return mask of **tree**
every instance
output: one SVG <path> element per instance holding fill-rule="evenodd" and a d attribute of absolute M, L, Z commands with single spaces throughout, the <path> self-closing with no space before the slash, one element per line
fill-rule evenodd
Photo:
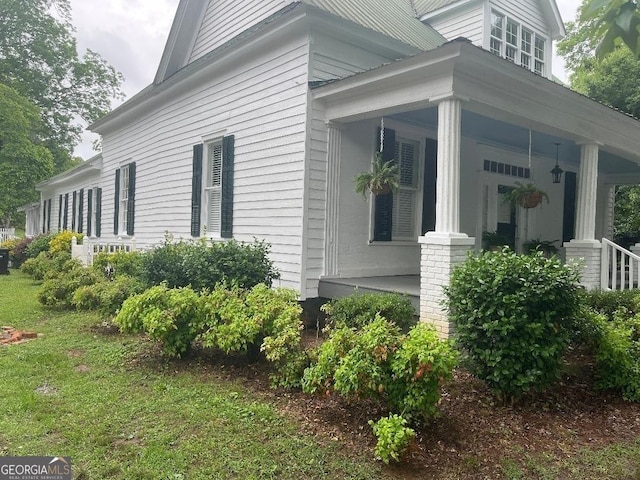
<path fill-rule="evenodd" d="M 621 41 L 630 49 L 637 61 L 640 57 L 640 13 L 637 0 L 586 0 L 580 10 L 580 22 L 592 22 L 593 39 L 598 42 L 596 52 L 599 58 L 603 58 L 616 49 L 617 44 Z"/>
<path fill-rule="evenodd" d="M 41 112 L 36 106 L 20 95 L 13 89 L 0 83 L 0 221 L 5 227 L 9 227 L 12 219 L 18 207 L 29 202 L 38 200 L 38 196 L 34 188 L 36 183 L 49 177 L 53 171 L 53 161 L 52 154 L 43 146 L 37 143 L 39 137 L 45 129 L 41 119 Z"/>
<path fill-rule="evenodd" d="M 580 14 L 577 21 L 568 23 L 566 37 L 558 45 L 558 52 L 565 58 L 567 67 L 572 71 L 570 76 L 571 88 L 600 102 L 640 118 L 640 64 L 631 50 L 620 43 L 604 55 L 605 50 L 598 50 L 601 40 L 603 18 L 588 14 L 589 8 L 600 2 L 593 0 L 584 0 L 580 8 Z M 616 240 L 626 246 L 634 243 L 640 239 L 640 186 L 619 186 L 616 191 L 614 230 Z M 622 2 L 611 1 L 606 7 L 608 11 L 613 9 Z M 601 6 L 597 12 L 604 15 L 605 7 Z"/>
<path fill-rule="evenodd" d="M 71 165 L 71 153 L 79 141 L 83 128 L 82 123 L 95 121 L 109 110 L 111 99 L 123 97 L 120 87 L 124 77 L 96 53 L 88 49 L 79 59 L 71 18 L 70 0 L 0 0 L 2 19 L 0 23 L 0 82 L 12 87 L 40 108 L 45 128 L 43 141 L 53 154 L 56 174 Z"/>

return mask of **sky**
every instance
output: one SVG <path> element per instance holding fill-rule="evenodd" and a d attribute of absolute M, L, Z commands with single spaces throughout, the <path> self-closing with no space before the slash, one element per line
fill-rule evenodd
<path fill-rule="evenodd" d="M 71 0 L 73 20 L 80 53 L 90 49 L 98 53 L 126 77 L 122 88 L 129 99 L 152 82 L 160 60 L 179 0 Z M 573 20 L 581 0 L 556 0 L 564 22 Z M 92 150 L 91 144 L 98 136 L 88 132 L 83 136 L 83 140 L 74 153 L 86 160 L 97 153 Z M 553 71 L 561 80 L 568 81 L 562 60 L 554 55 Z M 114 102 L 114 108 L 121 102 Z"/>

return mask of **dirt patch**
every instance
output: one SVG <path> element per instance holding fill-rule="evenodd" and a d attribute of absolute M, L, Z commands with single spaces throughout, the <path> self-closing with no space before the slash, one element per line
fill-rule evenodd
<path fill-rule="evenodd" d="M 81 364 L 76 366 L 75 365 L 74 370 L 77 372 L 82 373 L 86 373 L 90 371 L 90 367 L 84 364 Z"/>
<path fill-rule="evenodd" d="M 0 345 L 5 345 L 23 343 L 29 340 L 37 338 L 38 334 L 34 332 L 24 331 L 18 330 L 13 327 L 7 326 L 2 326 L 1 329 L 0 341 Z"/>

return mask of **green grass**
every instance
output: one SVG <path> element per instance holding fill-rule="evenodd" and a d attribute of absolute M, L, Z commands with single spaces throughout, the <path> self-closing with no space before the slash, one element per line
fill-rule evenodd
<path fill-rule="evenodd" d="M 36 286 L 22 274 L 13 272 L 9 277 L 0 277 L 0 323 L 39 332 L 42 337 L 26 343 L 0 348 L 0 369 L 3 387 L 0 391 L 0 455 L 48 455 L 71 456 L 76 479 L 219 479 L 380 478 L 383 474 L 367 452 L 356 458 L 345 455 L 337 443 L 322 442 L 312 437 L 302 435 L 294 422 L 279 415 L 271 405 L 257 400 L 238 383 L 223 381 L 196 368 L 175 368 L 175 363 L 162 361 L 136 362 L 137 358 L 155 355 L 155 349 L 141 338 L 97 333 L 92 327 L 101 321 L 96 315 L 43 311 L 35 301 Z"/>

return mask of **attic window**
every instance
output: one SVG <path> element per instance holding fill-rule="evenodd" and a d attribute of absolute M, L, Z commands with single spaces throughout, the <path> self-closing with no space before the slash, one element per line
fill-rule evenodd
<path fill-rule="evenodd" d="M 525 27 L 515 20 L 504 15 L 492 9 L 491 16 L 491 25 L 489 47 L 491 52 L 540 75 L 545 75 L 545 61 L 546 39 L 542 36 Z"/>

